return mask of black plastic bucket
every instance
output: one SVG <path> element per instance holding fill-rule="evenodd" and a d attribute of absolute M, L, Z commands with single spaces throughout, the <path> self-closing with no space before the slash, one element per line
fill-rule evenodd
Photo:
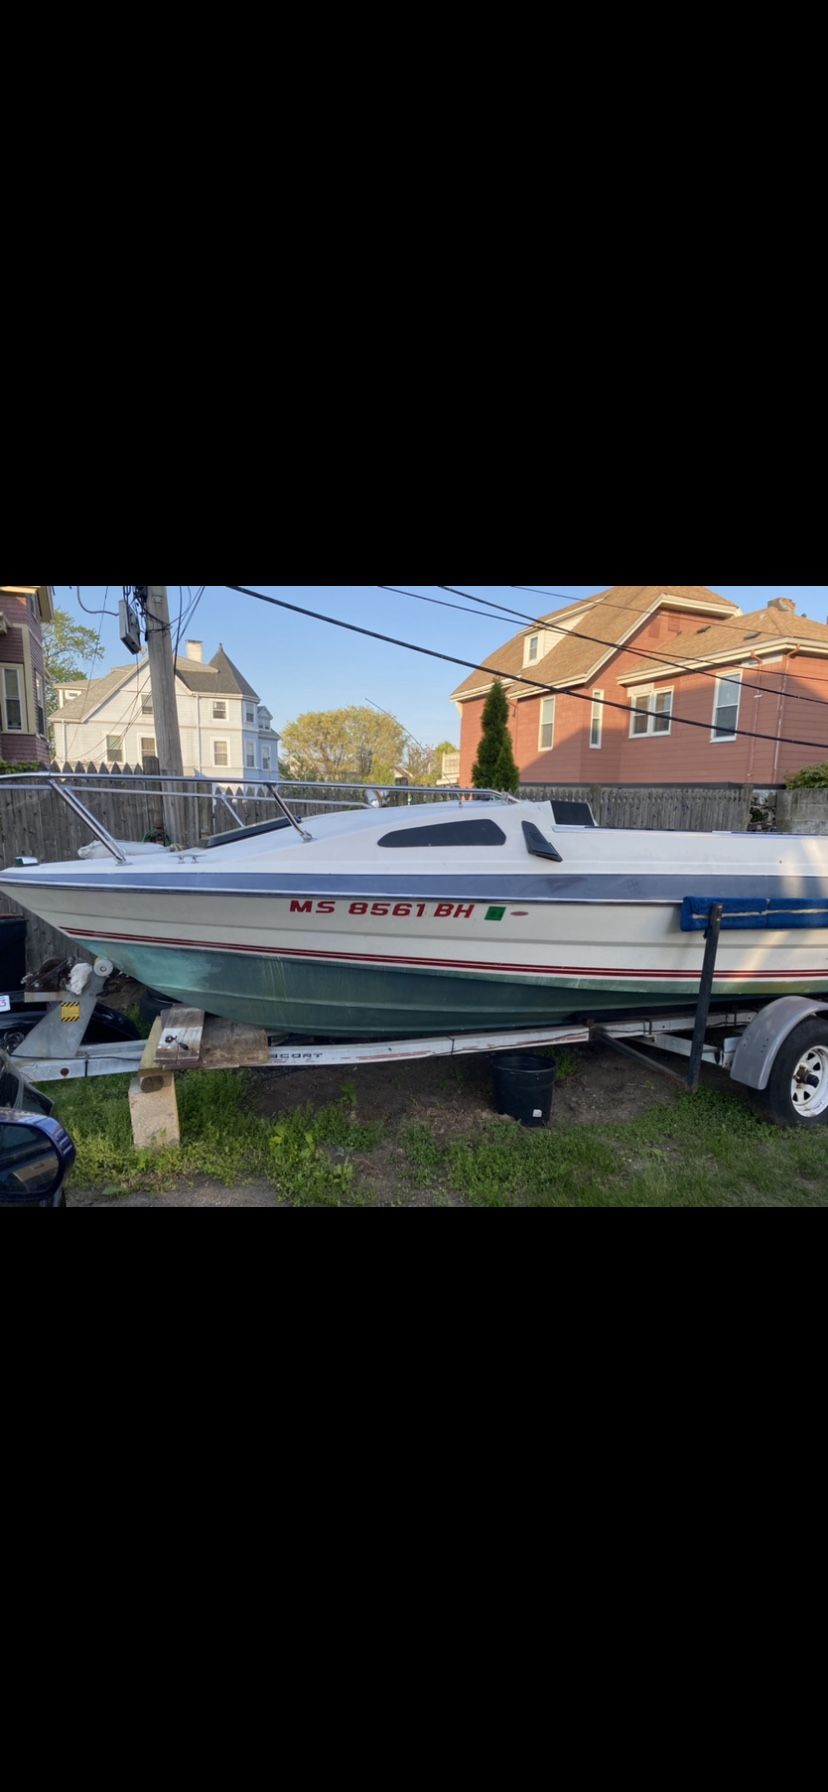
<path fill-rule="evenodd" d="M 537 1127 L 549 1123 L 556 1069 L 555 1059 L 536 1056 L 523 1052 L 497 1054 L 492 1063 L 496 1112 L 511 1116 L 527 1127 Z"/>

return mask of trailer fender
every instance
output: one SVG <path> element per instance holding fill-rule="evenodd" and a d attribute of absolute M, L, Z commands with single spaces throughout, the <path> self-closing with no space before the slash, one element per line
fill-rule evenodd
<path fill-rule="evenodd" d="M 736 1047 L 730 1073 L 734 1080 L 762 1091 L 767 1087 L 775 1058 L 781 1046 L 795 1028 L 808 1018 L 820 1012 L 828 1012 L 828 1002 L 803 996 L 792 995 L 776 999 L 763 1008 L 749 1024 Z"/>

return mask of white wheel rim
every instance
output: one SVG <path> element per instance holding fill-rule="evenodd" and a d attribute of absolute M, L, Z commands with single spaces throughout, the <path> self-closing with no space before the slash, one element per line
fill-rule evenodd
<path fill-rule="evenodd" d="M 794 1068 L 791 1084 L 791 1101 L 794 1111 L 810 1119 L 821 1114 L 828 1108 L 828 1046 L 814 1046 L 805 1051 Z"/>

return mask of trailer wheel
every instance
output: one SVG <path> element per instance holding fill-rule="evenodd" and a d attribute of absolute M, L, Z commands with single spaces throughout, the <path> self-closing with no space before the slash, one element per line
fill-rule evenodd
<path fill-rule="evenodd" d="M 774 1124 L 785 1126 L 811 1126 L 828 1123 L 828 1017 L 819 1016 L 804 1022 L 791 1033 L 780 1049 L 774 1062 L 767 1087 L 763 1094 L 763 1104 L 766 1115 Z"/>

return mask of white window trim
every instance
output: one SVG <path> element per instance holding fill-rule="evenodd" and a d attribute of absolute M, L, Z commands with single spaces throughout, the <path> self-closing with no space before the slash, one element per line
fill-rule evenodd
<path fill-rule="evenodd" d="M 590 720 L 590 732 L 589 745 L 591 750 L 600 750 L 602 743 L 603 707 L 604 689 L 594 689 Z M 593 741 L 592 736 L 596 705 L 597 705 L 598 737 L 597 741 Z"/>
<path fill-rule="evenodd" d="M 738 730 L 742 685 L 742 675 L 741 670 L 716 678 L 714 690 L 714 700 L 710 739 L 712 743 L 731 743 L 738 737 Z M 716 730 L 715 721 L 716 715 L 719 708 L 719 690 L 722 685 L 731 685 L 735 683 L 738 687 L 736 698 L 736 716 L 732 733 L 725 734 Z"/>
<path fill-rule="evenodd" d="M 550 752 L 554 746 L 556 714 L 556 698 L 553 694 L 551 697 L 541 699 L 539 709 L 538 752 Z M 552 740 L 546 745 L 542 743 L 543 728 L 551 726 L 552 732 Z M 549 703 L 552 705 L 551 724 L 548 720 L 544 723 L 544 706 Z"/>
<path fill-rule="evenodd" d="M 212 720 L 227 721 L 228 717 L 227 704 L 226 700 L 220 699 L 214 699 L 212 702 Z M 224 712 L 220 715 L 216 713 L 219 708 Z"/>
<path fill-rule="evenodd" d="M 27 733 L 26 723 L 25 680 L 21 679 L 22 666 L 16 665 L 11 665 L 2 667 L 2 717 L 4 726 L 3 731 L 7 733 L 18 733 L 23 734 Z M 17 697 L 11 700 L 18 702 L 21 720 L 19 727 L 10 726 L 8 712 L 8 695 L 6 685 L 6 678 L 9 673 L 15 674 L 17 682 Z"/>
<path fill-rule="evenodd" d="M 222 769 L 228 769 L 230 762 L 230 746 L 229 739 L 220 739 L 214 738 L 212 743 L 213 749 L 213 766 Z M 216 748 L 223 745 L 228 756 L 224 762 L 219 762 L 216 758 Z"/>
<path fill-rule="evenodd" d="M 526 649 L 526 653 L 524 664 L 536 663 L 539 657 L 539 651 L 540 637 L 539 633 L 535 633 L 527 638 Z M 535 652 L 531 652 L 534 642 Z"/>
<path fill-rule="evenodd" d="M 652 687 L 631 693 L 631 706 L 629 730 L 629 738 L 636 740 L 666 739 L 671 735 L 673 714 L 672 705 L 675 687 Z M 642 699 L 643 707 L 650 709 L 657 696 L 664 696 L 670 694 L 671 704 L 668 720 L 669 726 L 656 731 L 653 725 L 655 717 L 652 713 L 647 716 L 647 730 L 639 732 L 633 732 L 634 716 L 638 713 L 637 702 Z"/>
<path fill-rule="evenodd" d="M 124 735 L 106 735 L 106 756 L 107 762 L 116 763 L 124 763 Z M 114 749 L 110 749 L 110 741 L 115 741 L 116 745 Z M 120 753 L 120 760 L 115 756 Z"/>

